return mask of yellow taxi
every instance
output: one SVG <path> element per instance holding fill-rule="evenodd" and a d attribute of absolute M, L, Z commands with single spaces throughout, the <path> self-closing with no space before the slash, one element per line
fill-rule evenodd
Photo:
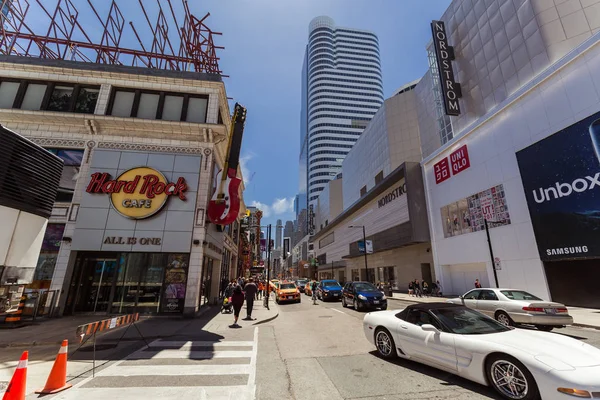
<path fill-rule="evenodd" d="M 276 300 L 277 304 L 284 302 L 295 302 L 300 303 L 301 301 L 300 292 L 298 288 L 295 283 L 291 282 L 281 282 L 279 286 L 276 291 Z"/>
<path fill-rule="evenodd" d="M 306 284 L 304 292 L 307 296 L 312 296 L 312 283 L 315 281 L 310 281 Z M 316 281 L 316 285 L 318 286 L 319 285 L 319 281 Z"/>

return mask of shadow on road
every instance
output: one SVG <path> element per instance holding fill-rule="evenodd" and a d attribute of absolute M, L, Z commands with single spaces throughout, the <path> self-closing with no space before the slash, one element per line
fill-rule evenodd
<path fill-rule="evenodd" d="M 409 360 L 398 358 L 391 360 L 382 358 L 376 350 L 369 353 L 378 358 L 403 368 L 409 369 L 415 372 L 423 374 L 442 381 L 441 385 L 449 387 L 456 387 L 468 390 L 481 395 L 489 399 L 503 400 L 492 388 L 484 386 L 444 371 L 436 369 L 432 367 Z"/>

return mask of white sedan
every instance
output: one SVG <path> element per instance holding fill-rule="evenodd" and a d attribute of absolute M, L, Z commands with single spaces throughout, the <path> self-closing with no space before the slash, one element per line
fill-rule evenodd
<path fill-rule="evenodd" d="M 403 310 L 371 312 L 364 317 L 364 331 L 367 339 L 373 343 L 382 357 L 387 358 L 403 357 L 441 369 L 481 384 L 491 386 L 506 399 L 517 400 L 544 399 L 600 398 L 600 349 L 566 336 L 539 331 L 514 329 L 465 306 L 445 303 L 412 304 Z"/>

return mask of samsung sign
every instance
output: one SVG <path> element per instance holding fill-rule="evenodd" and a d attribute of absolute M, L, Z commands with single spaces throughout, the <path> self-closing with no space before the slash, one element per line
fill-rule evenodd
<path fill-rule="evenodd" d="M 547 261 L 568 259 L 600 257 L 600 113 L 597 113 L 517 153 L 517 158 L 541 259 Z"/>
<path fill-rule="evenodd" d="M 454 51 L 453 47 L 448 45 L 448 41 L 445 28 L 444 22 L 440 21 L 432 21 L 431 25 L 433 37 L 433 41 L 436 52 L 436 56 L 439 73 L 442 92 L 444 99 L 444 104 L 446 115 L 456 116 L 460 115 L 460 108 L 458 98 L 462 97 L 460 85 L 455 82 L 451 61 L 454 60 Z"/>

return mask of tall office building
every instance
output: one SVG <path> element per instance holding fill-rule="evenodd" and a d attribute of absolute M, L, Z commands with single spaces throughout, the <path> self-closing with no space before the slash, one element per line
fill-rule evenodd
<path fill-rule="evenodd" d="M 314 204 L 325 185 L 341 171 L 341 163 L 373 116 L 383 103 L 383 89 L 377 36 L 371 32 L 353 28 L 337 27 L 331 18 L 324 16 L 314 18 L 310 23 L 308 44 L 306 48 L 302 72 L 302 86 L 300 176 L 300 199 L 304 193 L 307 204 Z"/>
<path fill-rule="evenodd" d="M 274 248 L 276 249 L 280 249 L 282 245 L 282 243 L 283 237 L 282 239 L 283 229 L 282 221 L 283 220 L 279 219 L 277 221 L 275 235 L 275 239 Z"/>

